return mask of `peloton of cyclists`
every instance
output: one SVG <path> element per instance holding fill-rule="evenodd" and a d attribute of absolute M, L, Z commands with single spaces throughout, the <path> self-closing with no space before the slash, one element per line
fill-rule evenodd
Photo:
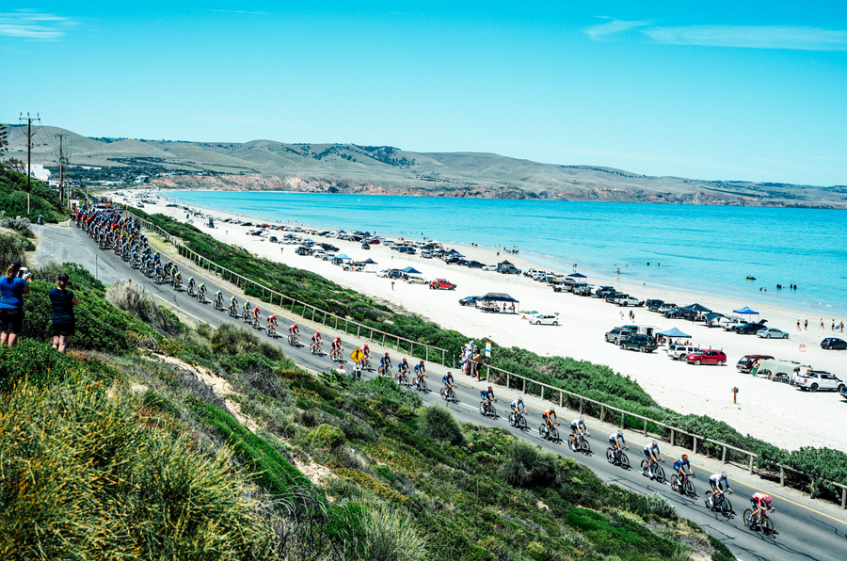
<path fill-rule="evenodd" d="M 579 436 L 586 436 L 589 434 L 583 417 L 581 417 L 572 421 L 571 426 L 571 441 L 569 445 L 571 449 L 575 451 L 576 441 Z"/>

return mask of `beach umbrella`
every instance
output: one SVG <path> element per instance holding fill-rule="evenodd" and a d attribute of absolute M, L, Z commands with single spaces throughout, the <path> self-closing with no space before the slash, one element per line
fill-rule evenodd
<path fill-rule="evenodd" d="M 663 332 L 658 333 L 658 335 L 668 338 L 688 338 L 692 337 L 675 327 L 671 329 Z"/>
<path fill-rule="evenodd" d="M 588 278 L 584 275 L 579 273 L 574 273 L 572 274 L 566 275 L 571 278 Z"/>

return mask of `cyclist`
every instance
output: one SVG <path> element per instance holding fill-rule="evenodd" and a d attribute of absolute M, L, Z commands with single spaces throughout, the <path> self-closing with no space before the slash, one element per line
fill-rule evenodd
<path fill-rule="evenodd" d="M 342 345 L 341 341 L 340 336 L 338 336 L 333 340 L 332 345 L 332 350 L 335 355 L 339 357 L 342 351 Z"/>
<path fill-rule="evenodd" d="M 220 290 L 218 290 L 215 295 L 215 306 L 218 307 L 222 308 L 223 306 L 222 294 Z"/>
<path fill-rule="evenodd" d="M 199 287 L 198 288 L 198 298 L 202 298 L 205 299 L 206 290 L 205 283 L 200 283 Z"/>
<path fill-rule="evenodd" d="M 415 378 L 413 383 L 416 387 L 420 387 L 420 381 L 425 377 L 427 377 L 425 366 L 422 359 L 419 364 L 414 367 Z"/>
<path fill-rule="evenodd" d="M 268 322 L 267 329 L 268 333 L 274 334 L 276 332 L 277 322 L 277 318 L 276 314 L 271 314 L 266 321 Z"/>
<path fill-rule="evenodd" d="M 175 288 L 177 288 L 181 286 L 181 272 L 177 272 L 174 276 L 173 280 L 173 284 Z"/>
<path fill-rule="evenodd" d="M 261 318 L 261 314 L 258 306 L 259 305 L 255 306 L 252 313 L 253 313 L 253 324 L 254 326 L 258 326 Z"/>
<path fill-rule="evenodd" d="M 554 408 L 550 408 L 542 413 L 542 417 L 546 424 L 546 435 L 549 439 L 550 430 L 552 427 L 552 421 L 555 420 L 556 424 L 560 425 Z"/>
<path fill-rule="evenodd" d="M 487 388 L 480 391 L 481 401 L 484 407 L 490 406 L 492 402 L 496 402 L 496 398 L 494 394 L 492 385 Z"/>
<path fill-rule="evenodd" d="M 442 381 L 445 385 L 445 390 L 455 391 L 455 382 L 452 373 L 448 371 L 442 378 Z"/>
<path fill-rule="evenodd" d="M 709 503 L 710 509 L 714 504 L 714 498 L 719 492 L 724 491 L 731 493 L 733 493 L 729 485 L 727 472 L 723 471 L 720 474 L 716 473 L 709 477 L 709 481 L 712 492 Z"/>
<path fill-rule="evenodd" d="M 321 335 L 320 331 L 316 331 L 316 332 L 312 337 L 312 344 L 310 350 L 314 351 L 313 352 L 317 349 L 321 342 Z"/>
<path fill-rule="evenodd" d="M 243 306 L 243 311 L 242 315 L 245 322 L 246 322 L 249 317 L 251 307 L 249 301 L 246 301 Z"/>
<path fill-rule="evenodd" d="M 362 351 L 365 359 L 370 360 L 371 356 L 371 352 L 368 343 L 364 343 L 363 348 L 362 346 Z"/>
<path fill-rule="evenodd" d="M 658 441 L 654 439 L 651 444 L 648 444 L 644 449 L 644 453 L 649 462 L 648 469 L 651 480 L 656 478 L 653 472 L 653 463 L 658 464 L 659 458 L 663 462 L 665 461 L 659 449 Z"/>
<path fill-rule="evenodd" d="M 748 521 L 758 523 L 761 514 L 763 514 L 765 510 L 769 510 L 770 512 L 774 512 L 775 508 L 770 506 L 772 502 L 771 496 L 762 492 L 756 492 L 751 498 L 751 500 L 753 511 Z"/>
<path fill-rule="evenodd" d="M 236 310 L 237 310 L 238 301 L 235 295 L 232 295 L 230 299 L 230 303 L 229 307 L 231 311 Z"/>
<path fill-rule="evenodd" d="M 289 331 L 290 335 L 292 335 L 296 338 L 299 334 L 300 332 L 298 323 L 295 322 L 292 326 L 289 327 Z M 271 316 L 275 319 L 276 315 Z"/>
<path fill-rule="evenodd" d="M 410 370 L 409 365 L 406 358 L 403 358 L 402 362 L 398 364 L 398 375 L 401 374 L 405 376 L 407 376 L 408 375 Z"/>
<path fill-rule="evenodd" d="M 380 365 L 379 374 L 385 374 L 390 376 L 391 360 L 387 351 L 380 361 Z"/>
<path fill-rule="evenodd" d="M 571 441 L 569 445 L 572 450 L 575 450 L 575 447 L 578 436 L 583 435 L 588 435 L 587 428 L 583 417 L 581 417 L 572 421 L 571 426 Z"/>
<path fill-rule="evenodd" d="M 621 448 L 628 448 L 626 444 L 622 430 L 618 430 L 617 433 L 613 433 L 609 438 L 610 445 L 613 450 L 614 456 L 615 458 L 614 465 L 620 465 L 621 461 L 620 460 Z"/>
<path fill-rule="evenodd" d="M 695 477 L 687 454 L 683 454 L 679 459 L 674 462 L 673 467 L 674 471 L 676 471 L 678 475 L 678 483 L 680 492 L 684 492 L 684 482 L 686 475 L 685 468 L 688 467 L 688 477 Z"/>
<path fill-rule="evenodd" d="M 523 401 L 523 396 L 520 396 L 514 400 L 510 405 L 513 411 L 516 416 L 521 415 L 526 415 L 526 409 L 525 405 Z"/>

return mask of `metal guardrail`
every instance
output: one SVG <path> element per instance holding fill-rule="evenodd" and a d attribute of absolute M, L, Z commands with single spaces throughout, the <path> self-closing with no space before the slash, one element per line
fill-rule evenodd
<path fill-rule="evenodd" d="M 643 420 L 643 435 L 666 439 L 671 445 L 688 446 L 677 442 L 679 436 L 690 438 L 692 442 L 692 453 L 698 453 L 698 442 L 702 451 L 702 444 L 706 443 L 721 447 L 721 463 L 727 463 L 728 451 L 747 457 L 746 465 L 749 473 L 754 474 L 754 462 L 758 455 L 731 445 L 688 432 L 666 424 L 580 395 L 573 392 L 535 380 L 486 364 L 486 382 L 491 381 L 491 370 L 504 376 L 506 389 L 511 389 L 513 378 L 522 381 L 522 393 L 527 394 L 527 385 L 540 387 L 540 399 L 545 400 L 545 390 L 549 397 L 558 393 L 560 406 L 564 406 L 565 395 L 578 402 L 580 415 L 586 414 L 585 405 L 591 404 L 599 408 L 599 421 L 604 421 L 608 411 L 621 415 L 620 426 L 624 429 L 627 417 Z M 356 326 L 356 337 L 361 336 L 362 328 L 370 333 L 369 340 L 375 341 L 374 334 L 382 334 L 382 347 L 388 341 L 396 340 L 396 347 L 401 352 L 401 341 L 409 344 L 409 354 L 413 354 L 414 346 L 424 347 L 426 360 L 430 361 L 430 349 L 442 355 L 440 364 L 446 366 L 448 350 L 414 341 L 346 319 L 285 295 L 217 264 L 188 248 L 180 241 L 161 228 L 143 219 L 136 217 L 144 227 L 159 234 L 177 248 L 178 252 L 202 268 L 215 273 L 240 287 L 249 284 L 262 290 L 262 299 L 267 293 L 279 297 L 280 307 L 286 309 L 285 300 L 291 301 L 291 310 L 294 314 L 296 305 L 303 308 L 301 316 L 305 318 L 307 309 L 311 309 L 311 320 L 327 325 L 334 318 L 336 330 L 339 325 L 339 320 L 344 321 L 344 331 L 350 334 L 349 325 Z M 814 481 L 815 477 L 781 464 L 775 464 L 779 469 L 780 486 L 785 486 L 785 470 L 790 471 Z M 841 509 L 847 509 L 847 486 L 828 480 L 822 480 L 842 490 Z M 647 432 L 650 424 L 656 427 L 663 427 L 670 435 Z M 323 314 L 322 318 L 316 320 L 316 314 Z M 455 369 L 455 356 L 452 363 Z"/>

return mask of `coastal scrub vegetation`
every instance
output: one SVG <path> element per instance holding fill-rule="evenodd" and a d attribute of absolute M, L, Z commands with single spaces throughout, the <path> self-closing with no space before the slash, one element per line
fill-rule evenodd
<path fill-rule="evenodd" d="M 31 222 L 35 222 L 38 216 L 43 216 L 44 221 L 54 223 L 67 219 L 67 211 L 62 207 L 57 192 L 35 179 L 30 180 L 30 187 L 27 186 L 27 177 L 24 173 L 20 173 L 4 163 L 0 161 L 0 211 L 4 211 L 6 217 L 25 217 Z M 29 213 L 27 213 L 27 194 L 30 194 Z"/>
<path fill-rule="evenodd" d="M 103 554 L 128 559 L 245 560 L 447 560 L 634 559 L 734 559 L 726 547 L 650 498 L 601 482 L 591 471 L 570 459 L 547 454 L 499 429 L 452 425 L 448 434 L 433 438 L 420 398 L 385 380 L 353 381 L 334 372 L 313 378 L 284 356 L 271 358 L 260 353 L 218 354 L 214 349 L 215 330 L 184 324 L 174 336 L 113 305 L 104 295 L 109 290 L 78 269 L 73 271 L 74 290 L 85 306 L 124 342 L 146 337 L 159 343 L 156 348 L 97 344 L 61 356 L 52 349 L 45 334 L 35 331 L 14 348 L 0 347 L 0 453 L 4 457 L 0 489 L 0 558 L 13 560 L 57 558 L 101 559 Z M 500 466 L 511 463 L 519 478 L 508 476 Z M 36 284 L 35 295 L 47 288 Z"/>
<path fill-rule="evenodd" d="M 394 312 L 384 305 L 313 273 L 255 256 L 243 249 L 220 242 L 191 225 L 182 223 L 160 214 L 149 215 L 140 210 L 130 210 L 182 240 L 188 248 L 230 269 L 286 295 L 337 315 L 415 342 L 446 349 L 455 357 L 464 344 L 472 340 L 481 348 L 487 340 L 492 342 L 492 357 L 486 364 L 553 386 L 671 426 L 757 454 L 756 465 L 766 478 L 778 473 L 777 463 L 817 476 L 810 482 L 797 480 L 789 473 L 786 481 L 811 488 L 813 496 L 840 501 L 841 490 L 820 478 L 847 485 L 847 454 L 833 449 L 807 447 L 791 452 L 739 431 L 708 416 L 683 415 L 661 406 L 635 381 L 614 371 L 609 367 L 567 357 L 543 356 L 519 347 L 504 347 L 489 338 L 475 339 L 454 330 L 443 328 L 418 316 Z M 697 452 L 719 458 L 722 454 L 722 448 L 700 440 Z M 409 343 L 401 342 L 397 350 L 424 359 L 427 353 L 421 345 L 411 349 Z M 644 422 L 631 416 L 624 419 L 625 429 L 643 430 Z M 600 407 L 585 401 L 582 408 L 586 413 L 600 416 Z M 271 301 L 249 284 L 245 292 L 258 300 Z M 648 429 L 652 434 L 669 435 L 666 428 L 649 422 Z M 745 464 L 747 456 L 728 451 L 727 460 Z M 579 400 L 565 395 L 562 403 L 572 408 L 580 408 Z M 491 369 L 491 380 L 505 385 L 506 376 Z M 541 387 L 528 382 L 526 394 L 541 395 Z M 691 438 L 677 434 L 677 442 L 692 447 Z M 357 328 L 341 322 L 337 328 L 356 334 Z M 303 307 L 296 307 L 294 312 L 303 313 Z M 558 399 L 548 390 L 546 395 Z"/>

